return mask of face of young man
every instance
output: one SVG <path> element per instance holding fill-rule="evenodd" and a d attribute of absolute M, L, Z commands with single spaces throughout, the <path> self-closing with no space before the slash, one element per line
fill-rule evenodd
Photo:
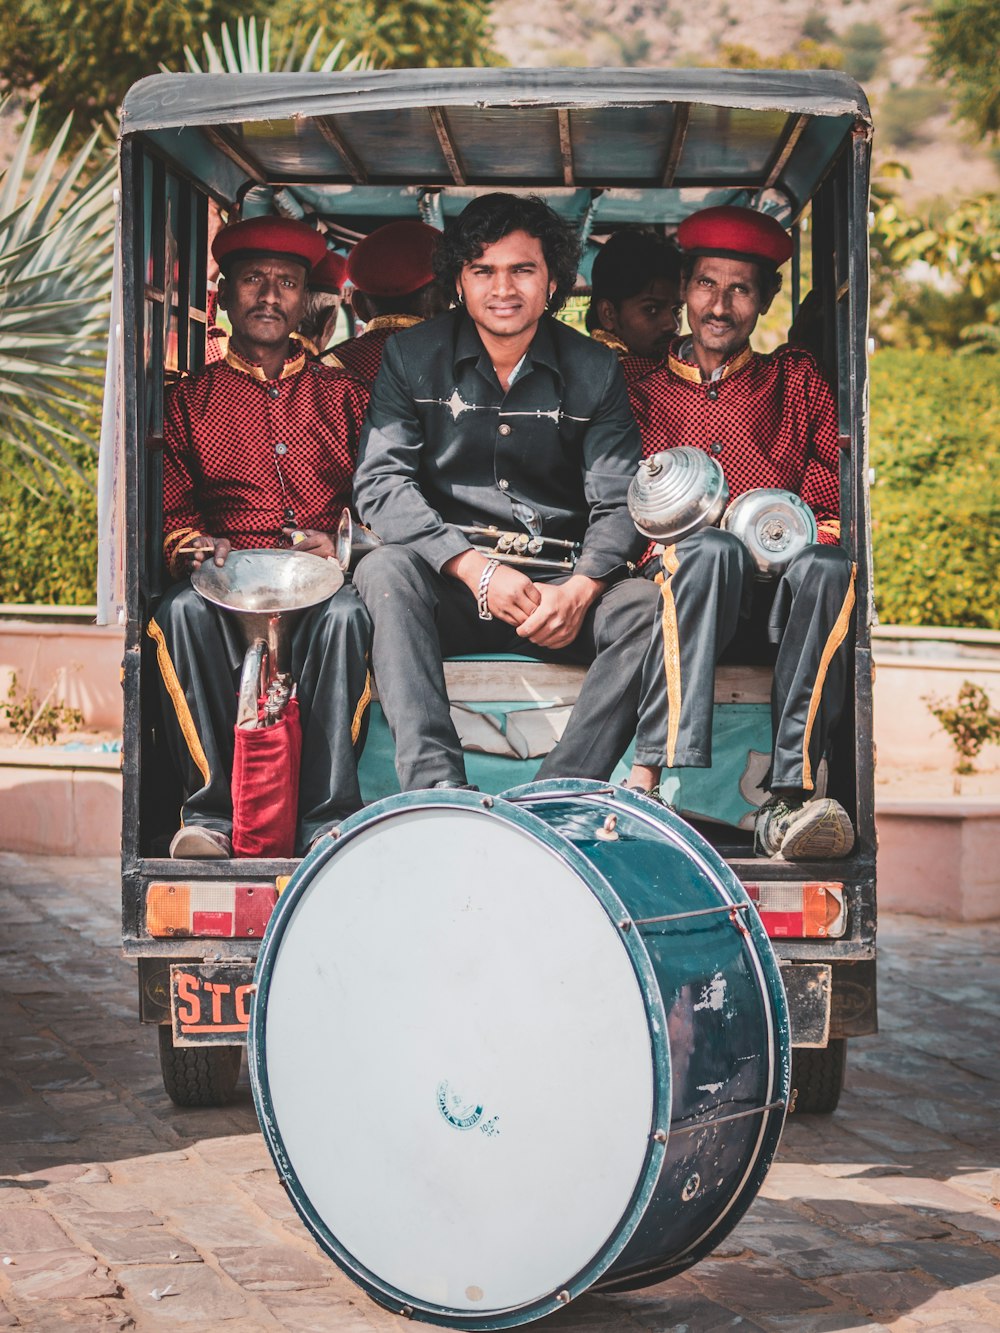
<path fill-rule="evenodd" d="M 271 350 L 281 347 L 298 327 L 304 313 L 307 293 L 305 266 L 294 261 L 270 257 L 240 260 L 232 267 L 229 277 L 220 281 L 219 306 L 228 312 L 237 349 L 263 348 Z"/>
<path fill-rule="evenodd" d="M 557 285 L 549 276 L 540 239 L 524 231 L 514 231 L 493 244 L 486 246 L 480 256 L 463 266 L 457 285 L 458 293 L 471 317 L 480 329 L 495 338 L 515 338 L 531 333 L 545 311 L 548 300 Z"/>
<path fill-rule="evenodd" d="M 681 286 L 696 359 L 703 370 L 711 371 L 719 367 L 746 344 L 760 316 L 769 309 L 774 294 L 762 295 L 758 266 L 754 262 L 714 256 L 700 256 L 695 261 L 691 277 Z"/>
<path fill-rule="evenodd" d="M 679 287 L 665 277 L 654 278 L 636 295 L 625 298 L 617 304 L 606 298 L 600 298 L 597 304 L 601 326 L 623 341 L 633 355 L 662 360 L 666 355 L 670 340 L 679 332 L 681 310 Z"/>

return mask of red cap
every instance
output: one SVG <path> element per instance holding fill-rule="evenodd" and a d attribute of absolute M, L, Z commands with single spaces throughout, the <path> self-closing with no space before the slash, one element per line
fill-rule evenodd
<path fill-rule="evenodd" d="M 227 226 L 217 233 L 212 244 L 212 254 L 224 274 L 228 273 L 232 264 L 246 258 L 265 256 L 290 259 L 302 264 L 309 270 L 321 260 L 327 251 L 323 236 L 303 222 L 274 216 L 247 219 Z"/>
<path fill-rule="evenodd" d="M 347 267 L 346 258 L 328 249 L 325 255 L 310 273 L 308 285 L 310 290 L 338 294 L 342 291 L 346 279 Z"/>
<path fill-rule="evenodd" d="M 403 220 L 382 226 L 358 243 L 351 252 L 347 262 L 347 275 L 355 287 L 363 293 L 379 297 L 390 297 L 408 295 L 427 285 L 434 279 L 432 260 L 441 233 L 434 228 L 417 220 Z"/>
<path fill-rule="evenodd" d="M 759 261 L 778 267 L 792 257 L 792 238 L 775 219 L 750 208 L 731 206 L 718 206 L 701 210 L 686 218 L 677 229 L 677 241 L 686 255 L 708 254 Z"/>

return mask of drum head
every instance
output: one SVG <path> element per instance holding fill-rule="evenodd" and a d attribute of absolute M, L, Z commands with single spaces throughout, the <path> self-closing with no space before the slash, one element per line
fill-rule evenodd
<path fill-rule="evenodd" d="M 350 824 L 341 841 L 307 861 L 279 905 L 262 950 L 251 1038 L 251 1066 L 261 1124 L 301 1213 L 328 1252 L 378 1299 L 414 1307 L 424 1317 L 473 1326 L 515 1324 L 555 1306 L 559 1293 L 584 1274 L 573 1293 L 596 1280 L 628 1239 L 628 1218 L 641 1214 L 656 1112 L 670 1101 L 664 1011 L 633 945 L 617 924 L 615 895 L 583 859 L 523 809 L 490 810 L 467 792 L 392 798 Z"/>

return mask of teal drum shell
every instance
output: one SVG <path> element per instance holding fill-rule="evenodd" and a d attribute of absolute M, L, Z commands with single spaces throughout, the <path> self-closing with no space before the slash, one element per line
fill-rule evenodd
<path fill-rule="evenodd" d="M 667 1017 L 672 1092 L 666 1150 L 644 1216 L 616 1260 L 594 1285 L 599 1291 L 625 1291 L 658 1283 L 692 1266 L 714 1249 L 731 1231 L 755 1199 L 778 1147 L 790 1090 L 791 1052 L 790 1021 L 779 966 L 761 921 L 735 874 L 709 843 L 679 817 L 643 795 L 588 783 L 549 781 L 513 789 L 504 798 L 528 802 L 535 815 L 581 850 L 615 889 L 655 973 Z M 597 839 L 592 809 L 595 805 L 615 820 L 616 840 Z M 585 816 L 578 796 L 587 793 Z"/>
<path fill-rule="evenodd" d="M 584 780 L 532 783 L 495 797 L 455 789 L 392 796 L 353 816 L 306 858 L 282 895 L 261 946 L 248 1045 L 251 1085 L 264 1137 L 294 1206 L 325 1252 L 380 1305 L 406 1317 L 453 1328 L 498 1329 L 521 1326 L 565 1306 L 588 1290 L 621 1291 L 657 1283 L 695 1264 L 721 1242 L 751 1205 L 777 1149 L 788 1099 L 791 1057 L 788 1013 L 777 963 L 755 910 L 729 866 L 682 819 L 641 795 Z M 397 1105 L 371 1158 L 387 1183 L 370 1189 L 362 1177 L 356 1198 L 378 1240 L 366 1249 L 341 1205 L 352 1167 L 350 1148 L 337 1147 L 337 1109 L 327 1114 L 321 1098 L 339 1099 L 340 1066 L 323 1095 L 320 1065 L 302 1072 L 281 1055 L 290 991 L 305 977 L 328 971 L 338 998 L 353 960 L 327 962 L 317 941 L 315 909 L 348 897 L 376 923 L 353 949 L 364 954 L 360 986 L 380 972 L 392 982 L 393 912 L 372 916 L 378 877 L 387 880 L 394 836 L 421 818 L 437 838 L 427 858 L 444 879 L 456 876 L 443 851 L 442 817 L 479 842 L 527 849 L 537 860 L 540 922 L 550 881 L 571 883 L 569 906 L 593 923 L 591 959 L 613 953 L 612 983 L 632 993 L 621 1043 L 639 1054 L 625 1072 L 633 1090 L 622 1105 L 606 1087 L 620 1028 L 616 1010 L 587 1074 L 611 1107 L 609 1157 L 627 1128 L 631 1154 L 615 1193 L 594 1191 L 598 1201 L 614 1197 L 580 1249 L 563 1251 L 535 1285 L 497 1260 L 498 1249 L 470 1240 L 469 1272 L 481 1265 L 494 1281 L 482 1303 L 465 1274 L 439 1299 L 422 1284 L 424 1272 L 451 1264 L 451 1252 L 428 1252 L 425 1234 L 413 1284 L 399 1278 L 409 1272 L 406 1253 L 381 1265 L 382 1237 L 401 1227 L 387 1159 L 424 1112 L 424 1100 Z M 465 1102 L 445 1129 L 431 1127 L 449 1153 L 463 1154 L 455 1174 L 468 1184 L 467 1163 L 488 1153 L 490 1102 L 490 1056 L 473 1076 L 460 1070 Z M 363 1092 L 376 1115 L 397 1077 L 405 1085 L 410 1048 L 396 1042 L 399 1005 L 384 1041 L 355 1038 L 342 1078 Z M 602 1174 L 585 1139 L 557 1177 L 548 1178 L 545 1154 L 531 1167 L 524 1219 L 546 1198 L 550 1232 L 574 1221 L 569 1195 L 580 1177 Z M 579 985 L 580 963 L 559 939 L 558 912 L 541 932 L 516 936 L 510 967 L 546 969 L 549 956 L 564 979 Z M 418 892 L 404 863 L 387 902 L 411 910 L 422 892 L 428 901 L 428 932 L 452 928 L 439 911 L 432 874 Z M 341 1038 L 314 1010 L 301 1015 L 315 1062 Z M 436 1199 L 450 1197 L 449 1156 L 422 1200 L 430 1233 Z M 395 1157 L 397 1170 L 421 1172 L 437 1148 Z M 517 1024 L 512 1050 L 500 1051 L 513 1086 L 521 1083 Z M 298 1104 L 318 1096 L 317 1129 L 303 1133 Z M 370 881 L 350 875 L 351 848 L 367 850 Z M 476 985 L 488 983 L 492 960 L 490 935 L 477 964 Z M 306 967 L 290 967 L 298 937 L 308 936 L 312 959 Z M 504 1151 L 513 1151 L 518 1127 L 504 1109 Z M 463 1006 L 446 1004 L 434 1011 L 446 1029 Z M 576 1009 L 562 1028 L 571 1062 Z M 493 1196 L 471 1200 L 488 1224 Z M 405 938 L 395 945 L 405 967 L 413 948 Z M 591 1023 L 601 1023 L 600 1002 L 587 1000 Z M 512 1218 L 498 1239 L 517 1234 L 520 1224 Z M 529 1267 L 534 1258 L 529 1247 L 517 1262 Z M 452 970 L 450 953 L 434 975 Z M 313 1142 L 325 1158 L 317 1172 Z M 463 930 L 471 916 L 462 903 Z"/>

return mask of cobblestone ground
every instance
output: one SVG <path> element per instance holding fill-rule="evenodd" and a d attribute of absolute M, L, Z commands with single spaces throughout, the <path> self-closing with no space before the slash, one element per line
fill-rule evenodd
<path fill-rule="evenodd" d="M 405 1326 L 370 1302 L 319 1252 L 287 1203 L 260 1137 L 248 1085 L 242 1081 L 235 1104 L 220 1111 L 180 1111 L 163 1094 L 152 1032 L 137 1025 L 135 967 L 120 957 L 116 863 L 0 856 L 0 1259 L 0 1327 L 39 1330 L 167 1329 L 363 1333 Z M 882 919 L 880 981 L 882 1035 L 851 1044 L 847 1088 L 834 1117 L 791 1119 L 763 1192 L 733 1235 L 709 1260 L 670 1282 L 626 1297 L 587 1296 L 536 1328 L 624 1333 L 880 1330 L 1000 1330 L 1000 1217 L 998 1023 L 1000 1016 L 1000 926 L 940 926 L 904 916 Z"/>

